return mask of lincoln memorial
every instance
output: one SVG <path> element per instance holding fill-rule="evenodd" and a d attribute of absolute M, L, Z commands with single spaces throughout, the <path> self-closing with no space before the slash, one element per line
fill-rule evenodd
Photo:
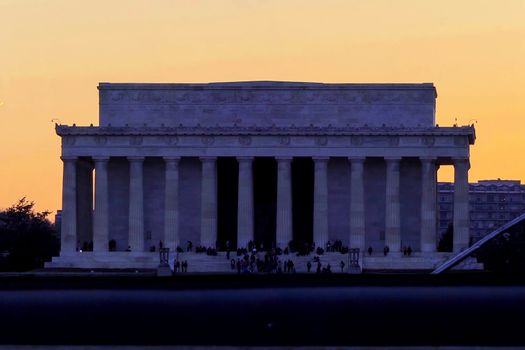
<path fill-rule="evenodd" d="M 47 267 L 112 268 L 156 267 L 159 262 L 158 243 L 170 249 L 170 260 L 177 256 L 190 264 L 189 271 L 228 271 L 230 263 L 222 252 L 228 243 L 230 248 L 245 247 L 251 242 L 258 250 L 285 249 L 290 243 L 314 245 L 326 249 L 328 243 L 341 242 L 343 247 L 358 248 L 363 269 L 431 268 L 451 254 L 437 252 L 437 170 L 450 165 L 454 170 L 454 193 L 453 248 L 456 253 L 469 245 L 468 171 L 470 167 L 469 148 L 475 141 L 474 126 L 440 126 L 436 124 L 436 89 L 432 83 L 410 84 L 338 84 L 254 81 L 198 84 L 99 83 L 99 126 L 56 125 L 56 132 L 61 137 L 63 169 L 61 251 Z M 216 257 L 186 251 L 189 240 L 194 246 L 219 248 L 220 255 Z M 348 254 L 327 251 L 320 259 L 332 264 L 347 263 Z M 301 272 L 306 258 L 290 254 Z M 402 253 L 408 246 L 414 252 L 408 257 Z"/>

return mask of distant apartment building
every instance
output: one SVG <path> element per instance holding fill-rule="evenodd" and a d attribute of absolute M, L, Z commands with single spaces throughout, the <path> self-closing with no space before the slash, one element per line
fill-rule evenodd
<path fill-rule="evenodd" d="M 510 220 L 525 212 L 525 184 L 521 184 L 520 180 L 481 180 L 476 183 L 469 183 L 470 225 L 470 233 L 471 241 L 474 242 L 478 240 L 486 234 Z M 439 228 L 439 232 L 442 234 L 446 232 L 448 226 L 453 220 L 453 200 L 454 188 L 453 183 L 447 182 L 438 182 Z"/>

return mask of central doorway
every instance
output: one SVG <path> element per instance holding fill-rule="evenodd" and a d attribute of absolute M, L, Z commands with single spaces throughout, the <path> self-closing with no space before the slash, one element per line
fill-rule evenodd
<path fill-rule="evenodd" d="M 262 243 L 263 250 L 269 251 L 275 245 L 276 221 L 277 180 L 277 163 L 274 158 L 266 157 L 258 157 L 254 159 L 253 170 L 254 202 L 254 238 L 257 248 L 260 249 Z"/>
<path fill-rule="evenodd" d="M 219 250 L 226 250 L 226 242 L 229 242 L 230 247 L 237 247 L 237 230 L 238 176 L 238 163 L 236 158 L 232 157 L 221 157 L 217 159 L 217 238 Z"/>
<path fill-rule="evenodd" d="M 314 186 L 314 163 L 312 158 L 294 158 L 292 164 L 292 204 L 293 226 L 293 241 L 295 250 L 299 250 L 307 245 L 310 246 L 313 241 L 313 208 Z"/>

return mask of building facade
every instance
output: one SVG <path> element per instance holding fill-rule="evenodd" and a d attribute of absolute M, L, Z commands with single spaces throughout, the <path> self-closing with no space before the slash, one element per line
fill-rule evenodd
<path fill-rule="evenodd" d="M 441 166 L 452 165 L 455 171 L 454 214 L 454 250 L 459 251 L 469 245 L 468 185 L 469 149 L 476 139 L 473 126 L 439 127 L 435 121 L 436 90 L 433 84 L 339 84 L 264 82 L 198 84 L 99 84 L 100 110 L 99 126 L 56 125 L 56 132 L 62 138 L 63 193 L 61 253 L 50 266 L 93 266 L 104 259 L 120 259 L 117 265 L 136 264 L 160 241 L 172 251 L 190 241 L 195 245 L 243 247 L 251 241 L 266 250 L 276 247 L 285 248 L 290 241 L 313 243 L 320 248 L 339 239 L 344 246 L 380 252 L 388 245 L 390 262 L 382 265 L 376 256 L 362 256 L 362 265 L 392 266 L 392 259 L 401 259 L 402 246 L 408 246 L 430 266 L 440 257 L 436 250 L 438 237 L 436 185 L 436 171 Z M 93 253 L 80 255 L 78 247 L 87 241 L 93 242 Z M 108 252 L 108 241 L 114 241 L 116 252 Z"/>
<path fill-rule="evenodd" d="M 470 223 L 470 233 L 471 241 L 474 242 L 478 240 L 495 229 L 525 212 L 525 186 L 518 180 L 481 180 L 476 183 L 469 183 Z M 453 221 L 453 213 L 454 183 L 440 182 L 438 186 L 439 220 L 439 230 L 441 234 L 445 233 L 448 227 Z"/>

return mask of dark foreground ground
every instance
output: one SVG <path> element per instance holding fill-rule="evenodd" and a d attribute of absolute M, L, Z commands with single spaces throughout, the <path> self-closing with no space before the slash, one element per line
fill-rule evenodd
<path fill-rule="evenodd" d="M 80 277 L 39 275 L 0 276 L 0 344 L 7 344 L 212 345 L 245 346 L 282 346 L 343 345 L 406 346 L 437 345 L 480 346 L 525 345 L 525 278 L 521 275 L 508 276 L 487 274 L 450 274 L 438 276 L 412 274 L 326 275 L 182 275 L 165 278 L 158 278 L 139 273 L 134 275 L 116 274 L 96 275 L 88 273 Z"/>

